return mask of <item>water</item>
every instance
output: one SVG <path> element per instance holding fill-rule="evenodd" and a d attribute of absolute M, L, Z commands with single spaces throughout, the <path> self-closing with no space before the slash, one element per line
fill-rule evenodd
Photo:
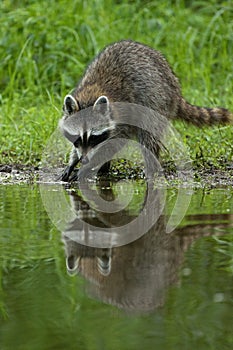
<path fill-rule="evenodd" d="M 203 349 L 229 349 L 233 347 L 232 324 L 232 313 L 233 197 L 233 188 L 197 189 L 187 196 L 192 200 L 183 219 L 172 233 L 167 233 L 167 225 L 175 204 L 178 192 L 176 187 L 156 192 L 155 198 L 160 205 L 156 209 L 160 215 L 146 234 L 133 241 L 136 230 L 130 232 L 131 223 L 141 214 L 147 192 L 146 185 L 142 182 L 112 184 L 102 184 L 98 188 L 98 197 L 108 201 L 108 210 L 117 197 L 116 208 L 124 202 L 124 208 L 121 212 L 103 213 L 97 211 L 94 188 L 83 196 L 80 190 L 65 189 L 59 185 L 6 185 L 0 187 L 0 250 L 1 262 L 0 279 L 0 349 L 128 349 Z M 124 245 L 117 230 L 113 242 L 103 229 L 122 226 L 126 228 L 124 239 L 133 242 Z M 90 245 L 99 244 L 99 236 L 106 238 L 104 250 Z M 85 220 L 87 224 L 80 223 L 80 219 Z M 120 246 L 111 249 L 111 244 Z M 153 211 L 148 207 L 147 214 Z M 92 230 L 88 224 L 96 228 Z"/>

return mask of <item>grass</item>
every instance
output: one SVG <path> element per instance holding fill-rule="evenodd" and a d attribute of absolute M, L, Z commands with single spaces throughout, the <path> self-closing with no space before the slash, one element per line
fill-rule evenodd
<path fill-rule="evenodd" d="M 1 148 L 0 163 L 19 163 L 39 165 L 44 144 L 56 127 L 60 117 L 63 98 L 76 84 L 88 62 L 108 43 L 125 38 L 130 38 L 147 44 L 163 52 L 181 82 L 183 94 L 189 102 L 199 105 L 226 107 L 233 111 L 232 93 L 233 89 L 233 10 L 232 1 L 219 1 L 215 0 L 205 1 L 133 1 L 72 1 L 67 6 L 67 1 L 58 1 L 8 0 L 3 0 L 0 4 L 0 126 Z M 233 163 L 232 126 L 199 129 L 177 121 L 175 125 L 183 141 L 190 149 L 190 154 L 197 167 L 212 165 L 221 167 Z"/>

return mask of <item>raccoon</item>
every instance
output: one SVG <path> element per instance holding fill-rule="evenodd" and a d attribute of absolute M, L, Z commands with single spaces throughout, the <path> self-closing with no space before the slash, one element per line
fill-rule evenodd
<path fill-rule="evenodd" d="M 206 108 L 189 104 L 182 96 L 179 82 L 166 60 L 161 53 L 143 44 L 129 40 L 122 40 L 108 46 L 96 56 L 87 68 L 83 76 L 74 91 L 66 96 L 64 100 L 63 110 L 64 114 L 60 125 L 65 135 L 74 145 L 68 166 L 64 171 L 61 177 L 61 181 L 69 181 L 71 173 L 79 162 L 83 164 L 88 162 L 88 154 L 90 150 L 117 134 L 129 137 L 135 136 L 140 143 L 157 155 L 159 151 L 159 144 L 147 132 L 125 125 L 121 126 L 114 121 L 115 117 L 110 104 L 117 102 L 142 105 L 156 112 L 152 124 L 156 124 L 157 120 L 156 115 L 161 115 L 170 120 L 178 118 L 198 126 L 205 125 L 211 125 L 215 123 L 229 123 L 233 117 L 232 113 L 224 108 Z M 64 123 L 71 117 L 79 121 L 80 111 L 92 108 L 94 116 L 87 119 L 83 118 L 78 135 L 71 135 L 65 132 Z M 93 128 L 92 121 L 102 117 L 102 121 L 97 128 Z M 101 172 L 108 172 L 110 163 L 106 163 Z"/>

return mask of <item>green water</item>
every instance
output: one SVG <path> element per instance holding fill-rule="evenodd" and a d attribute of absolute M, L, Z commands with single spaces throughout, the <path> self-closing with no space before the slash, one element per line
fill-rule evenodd
<path fill-rule="evenodd" d="M 166 216 L 162 215 L 148 232 L 136 241 L 123 246 L 104 250 L 81 245 L 70 240 L 68 236 L 70 227 L 63 234 L 54 226 L 43 205 L 38 185 L 6 185 L 0 187 L 0 350 L 17 349 L 88 349 L 172 349 L 231 349 L 233 345 L 232 299 L 233 245 L 233 190 L 227 187 L 207 190 L 199 189 L 192 194 L 190 205 L 184 218 L 175 231 L 170 234 L 165 232 Z M 86 203 L 86 199 L 80 198 L 80 193 L 62 190 L 68 203 L 75 202 L 77 212 L 89 220 L 105 227 L 113 220 L 119 223 L 138 215 L 145 190 L 144 184 L 133 183 L 129 190 L 134 193 L 129 206 L 123 215 L 95 216 Z M 175 201 L 176 189 L 172 188 L 166 191 L 165 213 L 170 213 Z M 109 187 L 100 191 L 110 202 L 117 188 L 112 191 Z M 75 259 L 77 270 L 67 272 L 69 257 Z M 53 196 L 55 189 L 48 185 L 47 190 L 48 198 Z M 100 268 L 101 263 L 106 262 L 107 272 Z M 128 194 L 126 185 L 122 191 L 126 198 Z"/>

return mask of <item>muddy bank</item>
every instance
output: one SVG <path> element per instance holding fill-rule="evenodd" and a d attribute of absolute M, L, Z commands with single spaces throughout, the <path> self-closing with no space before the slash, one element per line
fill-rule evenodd
<path fill-rule="evenodd" d="M 5 165 L 0 165 L 0 183 L 1 185 L 6 184 L 17 184 L 26 183 L 31 184 L 43 181 L 46 182 L 51 181 L 51 178 L 54 182 L 60 173 L 61 173 L 62 169 L 54 169 L 53 171 L 45 169 L 40 168 L 36 166 L 31 166 L 20 164 L 15 164 L 7 165 L 9 164 Z"/>
<path fill-rule="evenodd" d="M 9 165 L 0 165 L 0 184 L 31 184 L 45 182 L 57 182 L 58 178 L 62 171 L 62 168 L 50 169 L 41 168 L 34 166 L 30 166 L 19 164 L 13 164 Z M 194 170 L 192 178 L 192 185 L 197 188 L 204 187 L 214 187 L 233 186 L 233 169 L 231 168 L 222 170 L 218 169 L 210 168 L 211 169 Z M 120 172 L 114 171 L 110 173 L 109 179 L 117 181 L 119 179 L 125 178 L 132 179 L 140 179 L 144 176 L 142 171 L 136 173 L 130 172 L 126 169 L 125 175 Z M 165 174 L 168 186 L 176 186 L 178 180 L 177 175 L 165 170 Z M 190 184 L 186 184 L 187 188 Z"/>

